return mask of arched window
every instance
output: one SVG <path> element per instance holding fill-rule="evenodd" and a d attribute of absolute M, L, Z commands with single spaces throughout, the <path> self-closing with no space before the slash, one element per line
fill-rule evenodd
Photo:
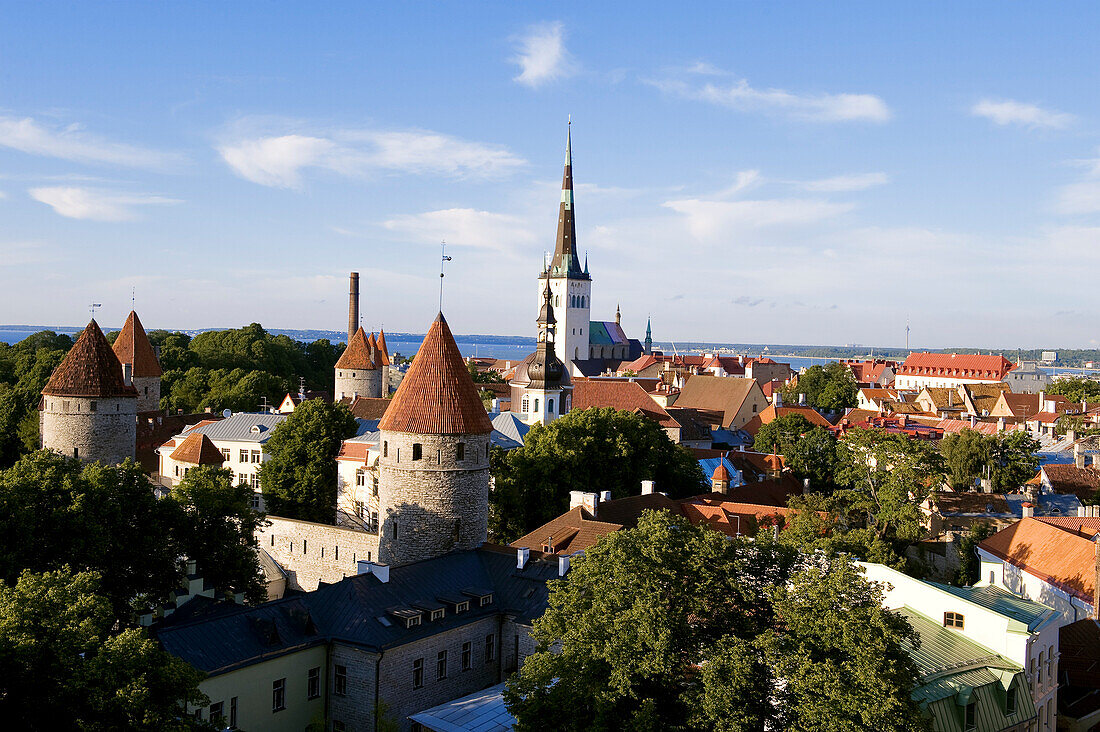
<path fill-rule="evenodd" d="M 553 414 L 554 412 L 554 400 L 552 399 L 548 399 L 547 403 L 547 407 L 548 413 Z"/>
<path fill-rule="evenodd" d="M 539 412 L 539 399 L 536 397 L 534 400 L 534 412 L 537 413 Z"/>
<path fill-rule="evenodd" d="M 527 413 L 529 410 L 529 401 L 527 396 L 524 396 L 522 400 L 522 412 Z"/>

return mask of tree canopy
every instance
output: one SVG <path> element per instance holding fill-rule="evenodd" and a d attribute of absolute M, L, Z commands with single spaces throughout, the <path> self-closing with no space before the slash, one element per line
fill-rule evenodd
<path fill-rule="evenodd" d="M 117 629 L 110 601 L 101 594 L 100 574 L 91 571 L 76 573 L 65 567 L 52 572 L 22 572 L 15 582 L 0 582 L 0 712 L 8 728 L 41 730 L 178 730 L 202 728 L 202 724 L 183 714 L 182 703 L 204 704 L 207 700 L 197 689 L 204 674 L 163 651 L 138 628 Z"/>
<path fill-rule="evenodd" d="M 0 343 L 0 469 L 12 465 L 22 455 L 37 449 L 39 438 L 38 406 L 41 392 L 53 371 L 74 343 L 69 336 L 48 331 L 42 331 L 11 345 Z"/>
<path fill-rule="evenodd" d="M 783 455 L 787 465 L 798 478 L 809 478 L 813 489 L 819 491 L 830 490 L 834 484 L 834 478 L 837 467 L 836 439 L 830 431 L 820 426 L 813 426 L 802 414 L 792 413 L 778 417 L 768 424 L 761 426 L 754 439 L 754 449 L 763 452 L 773 452 Z"/>
<path fill-rule="evenodd" d="M 303 401 L 275 430 L 264 446 L 269 459 L 260 466 L 260 482 L 268 512 L 283 517 L 330 524 L 334 522 L 338 474 L 336 458 L 343 440 L 356 435 L 357 421 L 345 404 L 327 403 L 319 399 Z"/>
<path fill-rule="evenodd" d="M 584 410 L 574 410 L 547 425 L 534 425 L 526 436 L 523 447 L 507 452 L 495 450 L 490 458 L 494 485 L 490 495 L 490 533 L 497 542 L 513 541 L 567 510 L 570 491 L 611 492 L 613 498 L 638 495 L 642 480 L 655 480 L 656 489 L 676 498 L 698 494 L 706 489 L 705 478 L 697 461 L 690 451 L 672 442 L 659 425 L 641 415 L 609 408 L 592 408 Z"/>
<path fill-rule="evenodd" d="M 1091 400 L 1096 401 L 1100 395 L 1100 382 L 1083 377 L 1063 376 L 1053 380 L 1045 390 L 1048 395 L 1059 395 L 1064 396 L 1071 401 L 1078 402 Z"/>
<path fill-rule="evenodd" d="M 837 361 L 826 364 L 811 366 L 798 376 L 797 380 L 783 387 L 781 391 L 782 398 L 786 404 L 797 404 L 800 395 L 805 395 L 805 402 L 812 407 L 829 410 L 839 410 L 855 407 L 858 402 L 858 387 L 851 369 Z"/>
<path fill-rule="evenodd" d="M 1037 452 L 1040 444 L 1025 431 L 1015 431 L 993 435 L 983 435 L 974 430 L 964 429 L 958 433 L 947 435 L 940 442 L 940 450 L 951 486 L 958 490 L 972 488 L 978 478 L 988 478 L 993 492 L 1016 492 L 1024 482 L 1035 476 L 1039 463 Z"/>
<path fill-rule="evenodd" d="M 665 512 L 645 512 L 635 529 L 611 533 L 573 562 L 566 579 L 552 582 L 548 610 L 533 626 L 538 648 L 506 686 L 505 699 L 520 732 L 546 730 L 721 730 L 732 732 L 765 729 L 810 730 L 922 730 L 928 727 L 910 693 L 919 676 L 903 645 L 914 636 L 904 619 L 881 608 L 881 591 L 864 580 L 846 559 L 816 560 L 799 567 L 796 552 L 766 540 L 734 540 Z"/>

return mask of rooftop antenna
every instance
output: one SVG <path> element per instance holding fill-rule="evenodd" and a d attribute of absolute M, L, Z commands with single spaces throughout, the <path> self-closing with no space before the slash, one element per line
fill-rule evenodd
<path fill-rule="evenodd" d="M 136 310 L 136 287 L 132 287 L 132 310 Z"/>
<path fill-rule="evenodd" d="M 91 303 L 89 307 L 89 311 L 94 319 L 95 311 L 98 308 L 102 307 L 102 304 L 98 303 Z"/>
<path fill-rule="evenodd" d="M 269 406 L 267 403 L 267 399 L 265 394 L 261 398 L 260 408 L 262 413 L 269 413 Z"/>
<path fill-rule="evenodd" d="M 909 348 L 909 344 L 910 324 L 909 317 L 907 313 L 906 326 L 905 330 L 906 334 L 906 345 L 905 347 L 908 352 Z"/>
<path fill-rule="evenodd" d="M 440 278 L 439 307 L 439 311 L 442 313 L 443 293 L 444 264 L 453 258 L 445 254 L 445 248 L 446 244 L 445 239 L 441 241 L 441 255 Z"/>

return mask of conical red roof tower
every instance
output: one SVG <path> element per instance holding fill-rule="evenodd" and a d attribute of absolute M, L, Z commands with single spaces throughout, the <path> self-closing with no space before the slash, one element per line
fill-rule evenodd
<path fill-rule="evenodd" d="M 43 391 L 43 395 L 96 398 L 137 396 L 134 387 L 125 383 L 121 364 L 94 318 L 82 332 L 72 348 L 53 373 Z"/>
<path fill-rule="evenodd" d="M 113 350 L 121 363 L 132 363 L 132 377 L 162 377 L 162 371 L 155 352 L 135 311 L 131 311 L 123 327 L 113 345 Z"/>
<path fill-rule="evenodd" d="M 492 425 L 443 314 L 439 313 L 432 325 L 379 425 L 380 430 L 419 434 L 489 434 L 492 430 Z"/>
<path fill-rule="evenodd" d="M 361 326 L 352 337 L 343 353 L 335 366 L 341 369 L 372 369 L 376 367 L 371 358 L 371 349 L 364 331 Z"/>

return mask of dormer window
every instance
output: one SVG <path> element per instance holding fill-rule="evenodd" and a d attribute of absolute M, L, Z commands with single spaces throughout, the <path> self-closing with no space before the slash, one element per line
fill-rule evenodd
<path fill-rule="evenodd" d="M 944 622 L 943 620 L 944 627 L 962 629 L 964 628 L 964 618 L 963 614 L 952 612 L 944 612 Z"/>
<path fill-rule="evenodd" d="M 479 606 L 483 607 L 488 605 L 492 603 L 493 599 L 492 593 L 479 598 Z"/>
<path fill-rule="evenodd" d="M 435 621 L 443 619 L 445 615 L 445 610 L 443 609 L 432 610 L 430 617 L 430 621 Z"/>
<path fill-rule="evenodd" d="M 421 625 L 422 617 L 419 613 L 415 616 L 406 618 L 406 628 L 410 628 Z"/>
<path fill-rule="evenodd" d="M 469 601 L 463 601 L 455 604 L 455 613 L 457 614 L 469 611 Z"/>

